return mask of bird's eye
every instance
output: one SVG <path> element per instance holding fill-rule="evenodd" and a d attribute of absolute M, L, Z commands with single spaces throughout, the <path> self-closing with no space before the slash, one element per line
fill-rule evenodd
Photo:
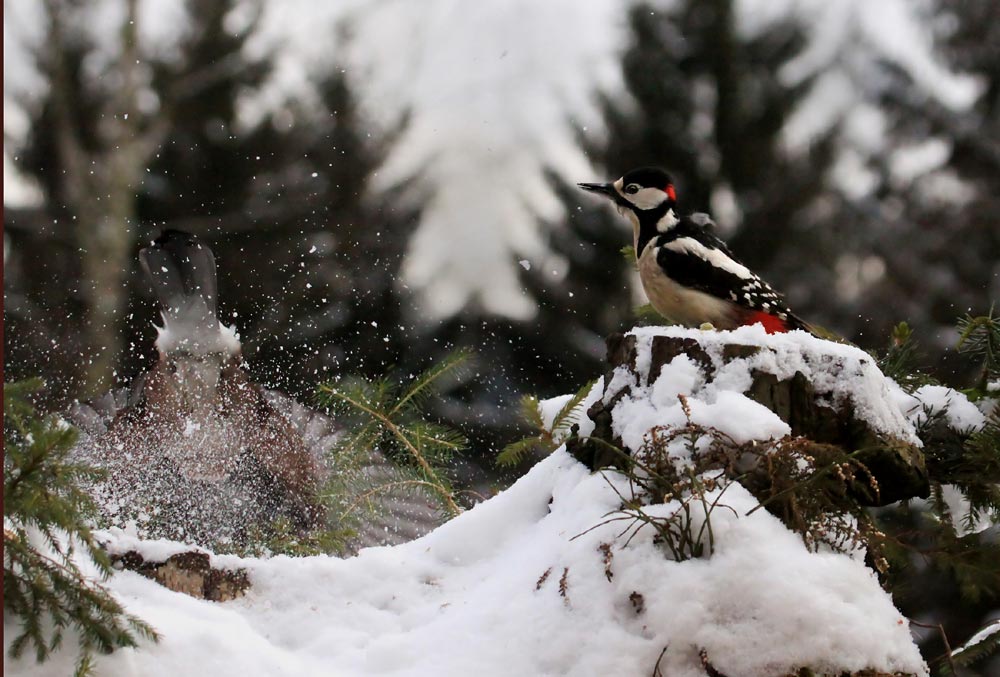
<path fill-rule="evenodd" d="M 639 185 L 634 183 L 627 185 L 624 191 L 628 194 L 636 194 L 639 190 Z"/>

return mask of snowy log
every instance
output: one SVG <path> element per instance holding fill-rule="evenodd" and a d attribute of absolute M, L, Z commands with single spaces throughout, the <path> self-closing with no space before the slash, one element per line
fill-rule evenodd
<path fill-rule="evenodd" d="M 620 465 L 622 459 L 611 446 L 635 452 L 635 443 L 624 443 L 613 413 L 620 402 L 634 398 L 636 389 L 653 389 L 659 376 L 678 361 L 696 367 L 701 390 L 712 400 L 725 391 L 738 393 L 770 410 L 788 425 L 788 434 L 824 445 L 832 445 L 856 456 L 877 480 L 878 492 L 868 482 L 858 481 L 851 486 L 853 496 L 863 505 L 883 505 L 908 498 L 928 496 L 928 480 L 919 441 L 891 400 L 885 380 L 869 355 L 855 348 L 811 337 L 803 332 L 771 337 L 750 327 L 733 333 L 669 328 L 648 328 L 610 336 L 607 342 L 608 373 L 604 378 L 604 393 L 586 412 L 594 427 L 591 437 L 570 445 L 575 456 L 592 469 Z M 738 418 L 743 415 L 738 409 L 729 415 Z"/>
<path fill-rule="evenodd" d="M 112 564 L 117 568 L 134 571 L 161 584 L 168 589 L 186 594 L 196 598 L 220 602 L 231 600 L 242 596 L 251 585 L 245 570 L 213 567 L 209 553 L 193 549 L 172 554 L 165 558 L 157 558 L 142 554 L 139 550 L 129 550 L 123 553 L 111 555 Z"/>

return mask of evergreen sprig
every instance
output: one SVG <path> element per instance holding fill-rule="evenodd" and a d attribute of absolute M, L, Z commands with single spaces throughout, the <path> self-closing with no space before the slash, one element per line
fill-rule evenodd
<path fill-rule="evenodd" d="M 159 638 L 151 626 L 126 611 L 105 587 L 84 575 L 77 562 L 80 549 L 96 566 L 101 577 L 106 579 L 112 572 L 110 561 L 95 539 L 85 521 L 94 511 L 93 501 L 80 485 L 100 476 L 98 470 L 73 462 L 69 455 L 78 433 L 56 417 L 37 415 L 28 398 L 43 385 L 39 379 L 4 385 L 4 607 L 21 622 L 21 631 L 10 644 L 10 655 L 16 659 L 31 646 L 39 663 L 61 646 L 67 627 L 78 632 L 80 651 L 76 667 L 76 675 L 90 674 L 94 652 L 109 653 L 120 647 L 137 647 L 140 637 L 154 641 Z"/>
<path fill-rule="evenodd" d="M 1000 651 L 1000 620 L 994 620 L 975 634 L 973 638 L 960 647 L 951 652 L 951 663 L 957 666 L 969 666 Z M 941 671 L 945 674 L 949 672 Z"/>
<path fill-rule="evenodd" d="M 989 383 L 1000 378 L 1000 316 L 994 316 L 994 309 L 992 306 L 987 315 L 975 317 L 967 315 L 959 321 L 958 328 L 960 335 L 957 347 L 960 352 L 969 354 L 980 361 L 982 370 L 980 378 L 968 394 L 975 398 L 986 396 Z"/>
<path fill-rule="evenodd" d="M 521 409 L 522 419 L 537 432 L 534 434 L 507 445 L 497 457 L 496 461 L 499 466 L 510 467 L 520 464 L 531 452 L 550 453 L 560 446 L 572 425 L 578 421 L 583 401 L 592 390 L 596 380 L 587 383 L 574 394 L 560 409 L 555 416 L 550 426 L 546 426 L 543 419 L 538 398 L 532 395 L 524 396 L 521 400 Z"/>
<path fill-rule="evenodd" d="M 350 513 L 382 492 L 408 486 L 433 496 L 452 517 L 462 512 L 445 469 L 454 456 L 463 450 L 467 442 L 462 434 L 442 424 L 429 420 L 422 408 L 443 377 L 459 369 L 470 357 L 469 353 L 461 351 L 451 354 L 407 383 L 402 383 L 391 375 L 374 380 L 358 379 L 320 385 L 320 402 L 341 419 L 351 421 L 355 424 L 349 432 L 341 436 L 334 453 L 338 468 L 355 466 L 374 449 L 380 450 L 395 463 L 398 474 L 349 501 L 346 494 L 357 494 L 357 487 L 351 492 L 333 491 L 340 496 L 345 513 Z"/>
<path fill-rule="evenodd" d="M 894 380 L 905 392 L 912 392 L 921 386 L 935 382 L 933 378 L 919 371 L 918 362 L 919 350 L 918 345 L 913 336 L 912 330 L 907 322 L 900 322 L 893 329 L 887 350 L 878 357 L 878 365 L 884 375 Z"/>
<path fill-rule="evenodd" d="M 988 399 L 998 394 L 989 392 L 989 384 L 1000 377 L 1000 319 L 992 312 L 980 317 L 967 316 L 958 322 L 958 351 L 978 361 L 981 371 L 973 384 L 961 391 L 987 413 L 985 424 L 976 429 L 956 429 L 946 408 L 925 406 L 915 431 L 921 440 L 932 494 L 926 502 L 905 502 L 874 511 L 878 537 L 890 566 L 884 581 L 899 607 L 909 616 L 948 617 L 947 609 L 960 604 L 964 614 L 981 614 L 993 608 L 1000 599 L 1000 546 L 992 535 L 1000 521 L 1000 406 Z M 895 328 L 889 350 L 879 361 L 884 373 L 910 392 L 931 379 L 916 371 L 916 349 L 910 329 L 903 323 Z M 931 662 L 938 674 L 954 674 L 955 668 L 970 665 L 995 650 L 1000 638 L 993 634 L 975 645 L 952 651 L 944 639 L 944 656 Z M 947 622 L 940 628 L 944 637 Z"/>

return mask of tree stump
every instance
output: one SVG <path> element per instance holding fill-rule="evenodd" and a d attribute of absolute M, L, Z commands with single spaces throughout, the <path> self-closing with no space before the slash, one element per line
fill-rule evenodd
<path fill-rule="evenodd" d="M 878 491 L 858 485 L 855 498 L 864 505 L 884 505 L 911 497 L 927 497 L 929 488 L 923 454 L 916 442 L 876 429 L 860 408 L 865 404 L 851 397 L 831 398 L 830 381 L 859 377 L 862 370 L 869 376 L 877 369 L 870 358 L 844 359 L 832 350 L 829 355 L 812 352 L 808 357 L 817 360 L 810 367 L 824 375 L 823 384 L 813 383 L 799 370 L 786 379 L 759 369 L 751 369 L 752 384 L 743 394 L 771 410 L 790 426 L 792 437 L 805 438 L 819 444 L 838 447 L 846 453 L 857 452 L 856 457 L 871 473 L 877 482 Z M 777 352 L 765 345 L 726 344 L 710 350 L 706 347 L 717 334 L 708 331 L 704 342 L 689 336 L 675 336 L 665 329 L 663 335 L 653 335 L 648 346 L 641 345 L 636 334 L 613 334 L 607 340 L 607 359 L 609 370 L 604 379 L 604 396 L 591 406 L 587 414 L 596 426 L 590 437 L 570 439 L 567 446 L 575 456 L 593 470 L 603 467 L 621 466 L 623 443 L 613 435 L 613 412 L 615 405 L 632 391 L 629 385 L 610 393 L 616 370 L 627 369 L 641 386 L 650 385 L 659 375 L 663 367 L 682 354 L 697 365 L 707 382 L 712 382 L 718 371 L 734 360 L 753 358 L 763 351 Z"/>

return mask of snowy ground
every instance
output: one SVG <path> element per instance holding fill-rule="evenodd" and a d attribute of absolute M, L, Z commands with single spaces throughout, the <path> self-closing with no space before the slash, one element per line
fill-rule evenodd
<path fill-rule="evenodd" d="M 222 604 L 198 600 L 168 590 L 134 572 L 118 572 L 108 584 L 132 612 L 150 622 L 163 636 L 161 643 L 98 658 L 97 675 L 365 675 L 650 675 L 658 662 L 662 675 L 704 677 L 700 651 L 724 674 L 746 677 L 782 675 L 807 665 L 822 674 L 866 669 L 922 675 L 928 674 L 904 619 L 859 558 L 829 552 L 809 553 L 801 539 L 763 509 L 747 515 L 757 502 L 738 484 L 731 484 L 711 517 L 716 549 L 710 557 L 672 561 L 647 529 L 631 540 L 621 534 L 623 523 L 601 523 L 618 508 L 625 481 L 616 474 L 592 474 L 562 448 L 538 464 L 514 486 L 418 540 L 400 546 L 368 549 L 351 559 L 275 557 L 267 560 L 214 557 L 214 565 L 246 568 L 253 586 L 244 598 Z M 723 423 L 735 410 L 741 439 L 764 439 L 780 433 L 773 418 L 742 402 L 746 382 L 733 372 L 707 386 L 683 359 L 677 358 L 624 401 L 622 414 L 637 421 L 654 409 L 667 416 L 677 405 L 676 393 L 688 393 L 690 407 Z M 807 355 L 818 380 L 823 363 L 814 351 L 831 350 L 836 362 L 868 360 L 863 352 L 800 335 L 777 338 L 749 329 L 711 334 L 714 341 L 766 342 L 783 353 L 782 363 Z M 75 655 L 72 645 L 47 664 L 37 667 L 31 659 L 5 662 L 5 675 L 69 674 Z M 903 399 L 866 367 L 858 374 L 856 397 L 868 397 L 875 408 Z M 168 543 L 142 543 L 111 533 L 112 549 L 139 549 L 149 557 L 170 555 Z M 913 430 L 898 408 L 888 418 L 904 432 Z M 670 503 L 647 507 L 648 513 L 665 515 L 677 507 Z M 589 399 L 601 396 L 597 386 Z"/>
<path fill-rule="evenodd" d="M 423 538 L 402 546 L 370 549 L 349 560 L 321 557 L 260 560 L 217 557 L 215 563 L 247 567 L 253 586 L 246 598 L 226 603 L 203 602 L 165 589 L 133 572 L 120 572 L 109 583 L 130 610 L 152 623 L 164 635 L 161 643 L 98 658 L 97 675 L 173 675 L 207 673 L 214 675 L 430 675 L 649 675 L 665 646 L 661 668 L 666 675 L 703 677 L 697 651 L 704 649 L 717 669 L 732 675 L 776 675 L 803 665 L 855 670 L 868 667 L 922 674 L 925 669 L 905 623 L 868 568 L 845 555 L 808 553 L 799 538 L 763 510 L 744 517 L 756 502 L 737 485 L 730 488 L 724 501 L 736 510 L 713 518 L 717 549 L 711 558 L 669 562 L 647 533 L 623 548 L 619 525 L 607 525 L 574 539 L 617 507 L 618 500 L 602 474 L 593 475 L 562 450 L 537 465 L 509 490 L 475 508 Z M 66 650 L 50 663 L 37 667 L 30 661 L 6 661 L 5 675 L 69 675 L 74 654 Z M 606 575 L 601 543 L 612 543 L 611 581 Z"/>

